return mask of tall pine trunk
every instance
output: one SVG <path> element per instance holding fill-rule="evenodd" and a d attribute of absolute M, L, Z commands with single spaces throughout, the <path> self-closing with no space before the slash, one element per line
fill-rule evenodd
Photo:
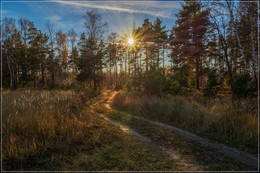
<path fill-rule="evenodd" d="M 199 90 L 200 90 L 200 79 L 199 81 L 200 76 L 199 63 L 200 63 L 199 58 L 200 57 L 196 57 L 196 89 Z"/>
<path fill-rule="evenodd" d="M 110 79 L 110 86 L 112 86 L 112 71 L 111 73 L 112 68 L 111 57 L 110 58 L 110 65 L 109 69 Z"/>
<path fill-rule="evenodd" d="M 11 60 L 7 57 L 7 62 L 10 76 L 10 89 L 13 90 L 14 90 L 14 72 L 13 68 L 11 64 Z"/>
<path fill-rule="evenodd" d="M 52 88 L 56 87 L 55 86 L 55 77 L 54 72 L 51 73 L 52 83 Z"/>
<path fill-rule="evenodd" d="M 148 70 L 148 49 L 146 44 L 146 60 L 145 58 L 146 64 L 146 73 Z"/>
<path fill-rule="evenodd" d="M 258 82 L 256 72 L 255 63 L 257 58 L 255 49 L 254 34 L 254 28 L 253 30 L 254 23 L 252 17 L 253 16 L 250 16 L 251 32 L 250 31 L 251 41 L 251 55 L 252 53 L 251 65 L 252 75 L 256 86 L 257 88 Z"/>
<path fill-rule="evenodd" d="M 45 85 L 45 81 L 44 68 L 42 63 L 41 65 L 41 77 L 42 87 L 46 86 Z"/>

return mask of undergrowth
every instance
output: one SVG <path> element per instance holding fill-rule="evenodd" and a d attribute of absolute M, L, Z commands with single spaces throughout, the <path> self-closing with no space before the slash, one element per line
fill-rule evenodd
<path fill-rule="evenodd" d="M 137 116 L 141 116 L 145 118 L 174 125 L 192 132 L 204 137 L 226 144 L 233 146 L 256 155 L 257 151 L 257 111 L 256 100 L 245 100 L 232 104 L 231 100 L 227 98 L 219 98 L 212 100 L 206 100 L 201 98 L 197 99 L 181 96 L 170 96 L 160 97 L 143 95 L 140 93 L 127 93 L 121 92 L 116 95 L 112 103 L 113 108 L 131 113 Z"/>

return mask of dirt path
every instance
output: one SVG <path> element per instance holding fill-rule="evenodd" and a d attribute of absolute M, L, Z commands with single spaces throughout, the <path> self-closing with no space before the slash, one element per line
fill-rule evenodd
<path fill-rule="evenodd" d="M 191 133 L 176 127 L 162 123 L 150 120 L 141 117 L 135 116 L 124 112 L 120 112 L 126 114 L 131 117 L 145 121 L 168 129 L 184 137 L 201 144 L 203 146 L 212 148 L 223 154 L 225 156 L 235 160 L 243 164 L 245 164 L 255 169 L 256 171 L 258 168 L 258 158 L 257 158 L 250 154 L 240 151 L 239 150 L 222 144 L 216 143 L 214 143 L 207 139 L 203 138 Z M 110 106 L 111 101 L 118 92 L 114 92 L 105 105 L 107 109 L 113 110 Z M 170 153 L 172 152 L 170 151 L 166 151 Z M 172 153 L 173 155 L 177 153 Z"/>
<path fill-rule="evenodd" d="M 172 160 L 173 160 L 174 167 L 175 166 L 177 166 L 185 170 L 194 171 L 202 171 L 202 169 L 199 165 L 195 160 L 185 158 L 185 160 L 182 156 L 178 151 L 160 146 L 156 145 L 150 138 L 144 136 L 125 125 L 124 125 L 117 121 L 112 120 L 102 114 L 98 113 L 100 116 L 102 118 L 112 124 L 118 127 L 124 132 L 134 136 L 139 139 L 139 140 L 149 144 L 151 147 L 158 151 L 158 150 L 162 152 Z M 105 103 L 105 107 L 110 110 L 112 110 L 112 109 L 109 104 L 113 98 L 118 92 L 114 92 Z M 93 106 L 97 105 L 98 104 L 103 104 L 99 102 L 96 102 Z M 92 110 L 91 110 L 92 112 L 94 111 Z"/>

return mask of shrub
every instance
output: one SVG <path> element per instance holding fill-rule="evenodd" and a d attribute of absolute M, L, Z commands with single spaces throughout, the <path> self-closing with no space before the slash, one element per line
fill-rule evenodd
<path fill-rule="evenodd" d="M 144 78 L 143 80 L 143 74 L 141 69 L 139 68 L 137 68 L 135 74 L 133 75 L 132 84 L 132 85 L 134 89 L 139 91 L 141 90 L 141 86 L 143 82 Z"/>
<path fill-rule="evenodd" d="M 253 82 L 252 83 L 252 79 L 249 74 L 240 74 L 234 78 L 234 81 L 232 85 L 232 97 L 236 99 L 242 99 L 248 97 L 252 97 L 256 91 L 257 90 Z"/>
<path fill-rule="evenodd" d="M 213 91 L 213 88 L 219 85 L 219 82 L 217 80 L 216 70 L 210 70 L 208 73 L 207 78 L 207 82 L 206 87 L 204 91 L 204 96 L 208 96 L 211 97 L 211 96 L 215 97 L 216 95 L 216 91 Z"/>
<path fill-rule="evenodd" d="M 174 73 L 172 74 L 168 74 L 165 79 L 166 81 L 164 87 L 164 91 L 170 94 L 178 94 L 182 92 L 182 89 L 188 87 L 188 76 L 189 74 L 187 69 L 183 67 L 182 68 L 174 69 Z"/>
<path fill-rule="evenodd" d="M 163 70 L 157 68 L 152 66 L 149 71 L 148 70 L 145 74 L 144 83 L 144 92 L 149 95 L 155 95 L 160 96 L 162 94 L 165 84 L 165 77 L 163 73 Z"/>
<path fill-rule="evenodd" d="M 169 76 L 167 79 L 166 92 L 170 93 L 168 94 L 174 94 L 172 95 L 178 94 L 182 91 L 182 87 L 180 83 L 179 82 L 179 81 L 171 79 Z"/>
<path fill-rule="evenodd" d="M 183 67 L 181 68 L 179 68 L 176 72 L 174 76 L 174 77 L 178 82 L 180 86 L 184 87 L 188 87 L 188 79 L 189 73 L 187 69 Z"/>
<path fill-rule="evenodd" d="M 125 89 L 128 91 L 130 91 L 132 87 L 131 86 L 131 81 L 129 79 L 124 86 L 124 90 Z"/>

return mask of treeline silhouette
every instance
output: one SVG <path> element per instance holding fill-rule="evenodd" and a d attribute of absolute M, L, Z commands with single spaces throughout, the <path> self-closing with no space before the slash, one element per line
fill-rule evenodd
<path fill-rule="evenodd" d="M 152 95 L 160 95 L 164 93 L 176 94 L 198 90 L 202 90 L 205 96 L 215 96 L 221 88 L 232 91 L 233 97 L 242 98 L 254 95 L 257 89 L 258 78 L 257 74 L 258 68 L 257 64 L 258 56 L 258 11 L 257 2 L 234 1 L 216 1 L 210 2 L 190 1 L 184 1 L 178 14 L 176 15 L 177 19 L 170 31 L 166 30 L 166 26 L 162 26 L 162 20 L 158 18 L 154 21 L 144 20 L 143 25 L 133 29 L 131 33 L 120 36 L 116 33 L 111 33 L 106 37 L 108 25 L 97 11 L 93 10 L 85 12 L 84 21 L 85 32 L 78 35 L 72 28 L 67 34 L 56 29 L 52 23 L 47 22 L 45 32 L 35 27 L 33 22 L 22 17 L 17 22 L 11 18 L 5 18 L 2 22 L 2 86 L 13 90 L 24 87 L 47 88 L 90 88 L 96 91 L 104 86 L 117 89 L 141 90 Z M 131 46 L 127 40 L 132 37 L 135 43 Z"/>

